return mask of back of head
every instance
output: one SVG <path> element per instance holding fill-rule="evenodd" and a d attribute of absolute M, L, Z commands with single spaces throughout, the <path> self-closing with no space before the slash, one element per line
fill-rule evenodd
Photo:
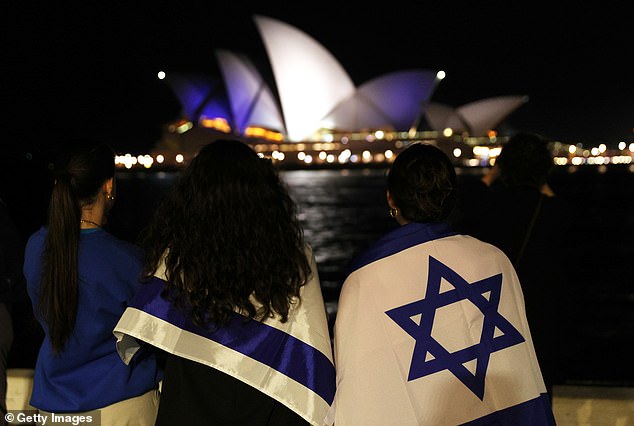
<path fill-rule="evenodd" d="M 250 187 L 274 178 L 272 168 L 248 146 L 242 142 L 231 140 L 216 140 L 202 148 L 195 157 L 190 165 L 183 173 L 181 181 L 182 190 L 208 191 L 215 191 L 224 197 L 232 198 L 242 196 L 241 191 L 248 192 Z M 248 203 L 248 199 L 243 199 L 242 203 Z"/>
<path fill-rule="evenodd" d="M 111 147 L 105 143 L 86 140 L 78 140 L 71 143 L 57 158 L 54 162 L 54 173 L 56 183 L 69 183 L 72 195 L 82 204 L 94 199 L 103 183 L 115 175 L 115 154 Z"/>
<path fill-rule="evenodd" d="M 453 165 L 447 156 L 437 147 L 427 144 L 418 143 L 410 146 L 398 154 L 389 172 L 387 185 L 391 196 L 404 218 L 416 222 L 431 222 L 444 220 L 449 216 L 455 204 L 456 196 L 456 174 Z"/>
<path fill-rule="evenodd" d="M 58 156 L 54 163 L 54 176 L 55 180 L 48 209 L 48 220 L 49 234 L 58 235 L 79 235 L 79 221 L 81 217 L 81 208 L 86 205 L 94 203 L 103 185 L 108 179 L 113 178 L 115 173 L 114 152 L 107 144 L 83 139 L 71 143 L 63 153 Z"/>
<path fill-rule="evenodd" d="M 251 317 L 271 316 L 275 312 L 285 320 L 293 298 L 299 295 L 299 290 L 311 271 L 305 256 L 303 234 L 296 216 L 296 207 L 270 160 L 261 158 L 248 145 L 236 140 L 216 140 L 203 147 L 189 165 L 173 189 L 164 199 L 149 225 L 142 234 L 142 244 L 147 252 L 146 276 L 152 275 L 164 258 L 168 287 L 177 302 L 191 311 L 194 322 L 200 325 L 210 322 L 221 324 L 229 320 L 236 309 Z M 263 306 L 257 308 L 251 301 L 252 296 Z"/>
<path fill-rule="evenodd" d="M 518 133 L 509 139 L 509 141 L 504 145 L 496 163 L 500 170 L 500 178 L 501 182 L 510 187 L 518 187 L 520 186 L 538 188 L 542 186 L 545 182 L 548 174 L 552 168 L 553 164 L 552 156 L 548 148 L 548 143 L 545 139 L 538 135 L 530 133 Z"/>
<path fill-rule="evenodd" d="M 177 191 L 182 202 L 177 206 L 187 213 L 188 223 L 193 227 L 209 227 L 219 234 L 234 233 L 233 238 L 241 239 L 246 238 L 261 226 L 274 226 L 274 220 L 286 220 L 294 206 L 286 196 L 283 186 L 269 159 L 260 158 L 248 145 L 236 140 L 216 140 L 202 148 L 192 161 L 188 168 L 184 170 L 177 186 Z M 286 208 L 290 211 L 280 210 Z"/>

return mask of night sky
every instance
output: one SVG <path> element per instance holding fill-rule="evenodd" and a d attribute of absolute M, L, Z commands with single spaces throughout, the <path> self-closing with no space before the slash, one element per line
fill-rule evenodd
<path fill-rule="evenodd" d="M 221 48 L 248 55 L 269 81 L 273 75 L 252 17 L 255 13 L 282 20 L 309 34 L 331 52 L 358 85 L 385 73 L 414 68 L 447 71 L 447 78 L 436 88 L 431 100 L 456 107 L 491 96 L 526 95 L 530 100 L 509 116 L 508 123 L 512 128 L 537 132 L 565 142 L 592 144 L 634 139 L 634 81 L 630 67 L 634 38 L 624 5 L 617 8 L 605 1 L 594 7 L 591 2 L 552 3 L 552 8 L 539 8 L 535 2 L 467 2 L 387 1 L 379 6 L 342 5 L 344 2 L 296 2 L 289 6 L 277 1 L 258 8 L 218 2 L 163 2 L 132 5 L 127 2 L 77 2 L 73 8 L 55 1 L 34 8 L 17 1 L 2 7 L 2 97 L 5 114 L 3 146 L 45 150 L 72 134 L 100 134 L 114 139 L 116 149 L 140 153 L 152 147 L 160 135 L 161 125 L 177 117 L 180 108 L 167 83 L 156 78 L 157 71 L 200 71 L 218 74 L 213 49 Z"/>

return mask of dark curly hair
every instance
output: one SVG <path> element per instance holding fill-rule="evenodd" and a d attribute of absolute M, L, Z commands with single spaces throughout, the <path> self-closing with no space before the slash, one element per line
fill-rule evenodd
<path fill-rule="evenodd" d="M 260 158 L 248 145 L 236 140 L 217 140 L 203 147 L 183 173 L 171 192 L 163 199 L 152 219 L 140 237 L 140 243 L 147 253 L 143 276 L 147 279 L 152 276 L 164 259 L 167 283 L 164 293 L 191 317 L 193 323 L 199 326 L 220 326 L 227 323 L 237 310 L 250 318 L 259 319 L 280 315 L 282 323 L 287 320 L 291 305 L 299 302 L 300 288 L 310 279 L 311 269 L 306 254 L 303 233 L 296 215 L 296 206 L 270 160 Z"/>
<path fill-rule="evenodd" d="M 456 200 L 456 175 L 454 167 L 448 157 L 438 148 L 430 144 L 416 143 L 408 147 L 397 156 L 388 173 L 387 184 L 391 197 L 405 219 L 416 222 L 431 222 L 444 220 L 448 217 L 454 207 Z"/>
<path fill-rule="evenodd" d="M 500 181 L 507 186 L 514 187 L 523 186 L 537 188 L 541 187 L 547 180 L 547 178 L 554 165 L 551 152 L 548 147 L 548 140 L 537 134 L 525 132 L 514 134 L 503 147 L 501 152 L 497 159 L 496 163 L 500 170 Z"/>

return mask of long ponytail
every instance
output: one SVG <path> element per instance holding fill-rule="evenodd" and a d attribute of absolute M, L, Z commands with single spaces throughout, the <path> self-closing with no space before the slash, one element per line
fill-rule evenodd
<path fill-rule="evenodd" d="M 50 340 L 55 354 L 62 351 L 75 326 L 79 294 L 78 253 L 80 234 L 80 223 L 82 206 L 94 203 L 103 183 L 114 176 L 114 153 L 107 145 L 100 145 L 91 149 L 80 151 L 71 156 L 66 168 L 57 174 L 49 205 L 47 223 L 47 234 L 43 255 L 43 267 L 38 308 L 47 325 Z"/>

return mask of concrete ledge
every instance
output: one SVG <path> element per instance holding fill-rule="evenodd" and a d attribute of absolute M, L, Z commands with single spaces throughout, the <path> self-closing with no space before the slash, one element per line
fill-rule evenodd
<path fill-rule="evenodd" d="M 7 370 L 7 393 L 6 404 L 8 410 L 16 410 L 20 411 L 29 410 L 35 409 L 29 405 L 30 396 L 31 396 L 34 372 L 34 369 L 21 369 L 15 368 Z"/>
<path fill-rule="evenodd" d="M 595 386 L 581 385 L 558 385 L 553 388 L 553 409 L 558 426 L 591 426 L 595 425 L 608 426 L 634 426 L 634 387 Z M 7 374 L 7 409 L 21 411 L 35 409 L 29 405 L 32 388 L 34 369 L 8 369 Z"/>
<path fill-rule="evenodd" d="M 578 386 L 564 385 L 562 386 L 554 386 L 553 393 L 553 408 L 556 421 L 558 426 L 590 426 L 594 425 L 609 426 L 634 426 L 634 388 L 629 387 Z"/>

